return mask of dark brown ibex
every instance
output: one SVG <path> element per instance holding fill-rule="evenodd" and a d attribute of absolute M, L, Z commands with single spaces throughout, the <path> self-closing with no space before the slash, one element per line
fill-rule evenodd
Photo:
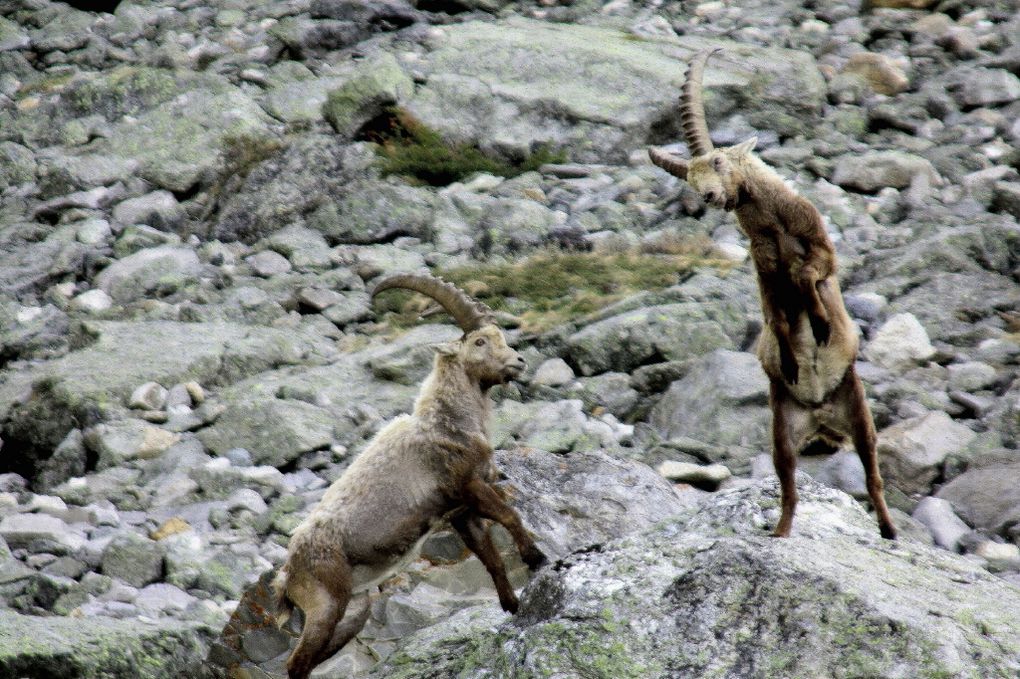
<path fill-rule="evenodd" d="M 702 77 L 707 60 L 716 50 L 703 50 L 691 59 L 680 97 L 681 126 L 692 157 L 689 161 L 655 148 L 648 150 L 653 163 L 688 183 L 711 206 L 736 213 L 739 226 L 750 240 L 750 253 L 755 266 L 765 323 L 756 348 L 759 360 L 770 381 L 770 402 L 772 413 L 773 459 L 782 490 L 782 513 L 773 535 L 789 536 L 797 499 L 795 480 L 796 454 L 818 439 L 835 448 L 849 435 L 864 465 L 868 492 L 877 514 L 882 537 L 893 539 L 896 533 L 885 502 L 876 449 L 876 434 L 863 387 L 853 367 L 859 345 L 856 330 L 845 309 L 837 277 L 835 252 L 817 208 L 791 188 L 753 153 L 756 137 L 735 146 L 715 150 L 710 139 L 702 101 Z"/>
<path fill-rule="evenodd" d="M 519 604 L 484 520 L 496 521 L 508 529 L 526 563 L 534 569 L 546 560 L 517 516 L 490 484 L 493 452 L 488 438 L 489 388 L 517 377 L 526 365 L 524 359 L 508 345 L 490 310 L 450 284 L 423 274 L 396 274 L 377 283 L 372 296 L 391 288 L 406 288 L 432 297 L 452 316 L 464 332 L 462 339 L 438 346 L 432 372 L 424 382 L 411 415 L 399 416 L 382 429 L 343 475 L 329 487 L 321 501 L 295 531 L 288 546 L 288 559 L 274 582 L 281 625 L 295 604 L 305 613 L 305 623 L 297 646 L 286 664 L 290 679 L 305 679 L 316 665 L 333 655 L 360 631 L 369 616 L 368 590 L 393 573 L 434 525 L 448 520 L 491 574 L 503 609 L 514 613 Z M 344 619 L 349 602 L 355 594 L 364 598 L 360 610 Z"/>

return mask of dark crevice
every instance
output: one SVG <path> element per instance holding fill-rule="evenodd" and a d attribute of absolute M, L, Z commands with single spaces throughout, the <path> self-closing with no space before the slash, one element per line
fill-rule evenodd
<path fill-rule="evenodd" d="M 63 4 L 66 4 L 76 9 L 85 11 L 98 12 L 113 13 L 119 5 L 122 0 L 62 0 Z"/>

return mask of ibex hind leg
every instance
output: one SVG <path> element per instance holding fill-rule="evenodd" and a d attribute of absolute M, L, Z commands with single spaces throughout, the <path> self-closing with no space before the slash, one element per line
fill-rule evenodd
<path fill-rule="evenodd" d="M 896 532 L 884 496 L 884 484 L 879 468 L 877 454 L 877 437 L 862 383 L 856 374 L 855 369 L 852 365 L 848 371 L 840 396 L 846 399 L 852 440 L 864 467 L 867 489 L 878 519 L 881 537 L 888 539 L 896 539 Z"/>
<path fill-rule="evenodd" d="M 305 620 L 298 644 L 287 663 L 288 679 L 306 679 L 315 667 L 333 654 L 341 646 L 334 644 L 334 632 L 343 617 L 351 596 L 351 571 L 345 560 L 341 559 L 329 565 L 321 563 L 306 569 L 293 569 L 288 587 L 288 596 L 304 612 Z M 349 641 L 349 636 L 343 643 Z"/>
<path fill-rule="evenodd" d="M 497 591 L 501 606 L 507 612 L 516 613 L 519 603 L 515 593 L 509 581 L 503 561 L 493 542 L 490 532 L 481 518 L 469 510 L 451 518 L 451 524 L 461 536 L 467 546 L 479 559 L 485 567 L 493 581 Z"/>
<path fill-rule="evenodd" d="M 798 498 L 795 480 L 796 462 L 796 452 L 793 447 L 791 432 L 791 415 L 789 409 L 792 398 L 779 380 L 770 380 L 770 402 L 772 417 L 773 463 L 781 486 L 781 517 L 773 533 L 774 537 L 788 537 L 791 531 L 793 518 Z"/>

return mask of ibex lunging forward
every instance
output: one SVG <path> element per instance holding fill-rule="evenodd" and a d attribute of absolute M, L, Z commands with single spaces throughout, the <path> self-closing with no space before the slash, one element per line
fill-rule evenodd
<path fill-rule="evenodd" d="M 281 624 L 294 604 L 301 608 L 306 617 L 300 640 L 287 665 L 290 679 L 305 679 L 316 665 L 333 655 L 361 630 L 369 614 L 367 590 L 390 575 L 434 524 L 447 519 L 491 574 L 503 609 L 514 613 L 518 602 L 484 520 L 496 521 L 508 529 L 526 563 L 534 569 L 546 560 L 514 512 L 490 484 L 492 453 L 488 437 L 489 389 L 519 375 L 525 366 L 524 358 L 508 346 L 489 309 L 450 284 L 427 275 L 397 274 L 380 281 L 372 295 L 390 288 L 407 288 L 434 298 L 456 321 L 464 332 L 462 339 L 438 347 L 432 372 L 423 384 L 412 414 L 400 416 L 383 428 L 342 477 L 335 481 L 290 539 L 287 561 L 274 583 Z M 362 607 L 340 624 L 351 598 L 356 595 L 363 597 Z"/>
<path fill-rule="evenodd" d="M 864 465 L 868 492 L 877 513 L 881 536 L 892 539 L 896 534 L 883 495 L 883 484 L 877 461 L 875 430 L 862 385 L 853 367 L 859 344 L 854 325 L 845 310 L 837 278 L 835 253 L 818 210 L 753 154 L 756 138 L 732 147 L 715 149 L 710 140 L 702 102 L 702 76 L 707 59 L 715 50 L 704 50 L 691 59 L 680 99 L 680 114 L 683 132 L 692 157 L 689 161 L 654 148 L 648 150 L 653 163 L 687 182 L 713 207 L 736 212 L 739 226 L 750 240 L 750 252 L 757 271 L 759 290 L 765 323 L 756 350 L 770 384 L 774 464 L 782 487 L 782 513 L 773 535 L 788 537 L 797 501 L 795 474 L 796 454 L 817 439 L 836 447 L 849 434 Z"/>

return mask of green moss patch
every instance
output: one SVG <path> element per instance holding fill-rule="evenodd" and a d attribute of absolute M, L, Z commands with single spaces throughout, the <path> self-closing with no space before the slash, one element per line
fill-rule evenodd
<path fill-rule="evenodd" d="M 639 291 L 661 289 L 674 285 L 696 268 L 705 266 L 728 268 L 728 262 L 711 256 L 710 243 L 688 245 L 687 251 L 662 254 L 635 252 L 613 253 L 582 253 L 545 250 L 519 260 L 500 263 L 483 263 L 437 270 L 436 274 L 462 288 L 497 311 L 504 311 L 519 317 L 525 330 L 538 332 L 592 313 Z M 396 312 L 390 319 L 393 325 L 412 325 L 422 309 L 430 302 L 410 293 L 395 293 L 378 299 L 379 308 Z"/>
<path fill-rule="evenodd" d="M 565 161 L 565 154 L 542 146 L 527 157 L 516 161 L 508 161 L 488 156 L 471 144 L 447 142 L 439 133 L 425 125 L 400 107 L 389 107 L 383 115 L 368 123 L 361 133 L 361 137 L 379 144 L 378 152 L 382 160 L 381 168 L 384 175 L 399 175 L 434 186 L 444 186 L 479 172 L 509 177 L 535 170 L 543 164 Z"/>

